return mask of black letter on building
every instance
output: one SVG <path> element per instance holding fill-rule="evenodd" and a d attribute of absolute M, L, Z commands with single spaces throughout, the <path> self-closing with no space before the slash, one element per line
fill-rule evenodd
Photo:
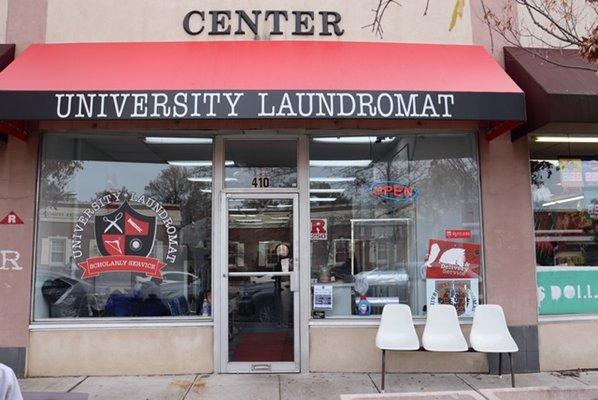
<path fill-rule="evenodd" d="M 334 30 L 335 35 L 340 36 L 344 34 L 344 30 L 338 26 L 341 20 L 341 16 L 339 13 L 335 12 L 322 11 L 318 13 L 322 16 L 322 30 L 319 35 L 326 36 L 330 36 L 333 34 L 329 30 L 329 26 L 332 25 Z M 331 21 L 329 16 L 333 16 L 335 18 Z"/>
<path fill-rule="evenodd" d="M 211 25 L 211 29 L 208 35 L 219 35 L 230 34 L 231 30 L 230 23 L 226 26 L 227 20 L 230 22 L 231 15 L 231 11 L 210 11 L 209 13 L 212 17 Z"/>
<path fill-rule="evenodd" d="M 254 20 L 251 20 L 247 13 L 242 10 L 236 10 L 235 13 L 238 14 L 238 30 L 234 32 L 237 35 L 242 35 L 246 33 L 242 28 L 242 22 L 245 22 L 248 28 L 252 31 L 254 35 L 258 35 L 258 19 L 261 11 L 257 10 L 253 10 L 252 13 L 254 16 Z"/>
<path fill-rule="evenodd" d="M 191 11 L 185 15 L 183 22 L 183 26 L 185 31 L 190 35 L 197 35 L 201 33 L 204 29 L 203 23 L 205 20 L 205 16 L 203 11 L 199 11 L 195 10 Z M 201 18 L 202 24 L 201 28 L 197 31 L 193 31 L 190 26 L 190 22 L 191 18 L 193 15 L 197 15 Z"/>
<path fill-rule="evenodd" d="M 295 30 L 291 33 L 294 35 L 314 35 L 314 28 L 313 23 L 314 17 L 314 13 L 310 11 L 295 11 L 291 12 L 295 15 Z M 310 29 L 310 19 L 312 23 Z M 303 31 L 303 28 L 308 29 Z"/>
<path fill-rule="evenodd" d="M 288 15 L 286 11 L 276 11 L 268 10 L 265 14 L 265 20 L 267 20 L 270 15 L 274 15 L 273 27 L 272 31 L 270 33 L 273 35 L 282 35 L 283 33 L 280 29 L 280 18 L 282 15 L 285 19 L 285 21 L 288 21 Z"/>

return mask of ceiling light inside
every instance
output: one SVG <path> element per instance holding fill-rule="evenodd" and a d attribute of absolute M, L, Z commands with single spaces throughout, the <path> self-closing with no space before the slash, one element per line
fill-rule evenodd
<path fill-rule="evenodd" d="M 542 136 L 538 136 L 534 138 L 536 142 L 557 143 L 598 143 L 598 136 Z"/>
<path fill-rule="evenodd" d="M 318 197 L 317 197 L 310 197 L 310 201 L 313 202 L 333 202 L 337 200 L 337 198 Z"/>
<path fill-rule="evenodd" d="M 212 144 L 212 138 L 204 138 L 182 137 L 146 137 L 144 139 L 145 143 L 150 144 Z"/>
<path fill-rule="evenodd" d="M 542 204 L 543 207 L 570 202 L 580 200 L 584 198 L 583 194 L 579 196 L 576 196 L 574 197 L 557 200 L 545 203 Z"/>
<path fill-rule="evenodd" d="M 315 141 L 313 142 L 328 143 L 358 144 L 381 143 L 385 143 L 393 141 L 394 139 L 389 137 L 367 136 L 347 136 L 345 137 L 315 137 L 311 140 Z"/>
<path fill-rule="evenodd" d="M 310 160 L 310 166 L 315 167 L 364 167 L 368 166 L 371 162 L 371 160 Z"/>
<path fill-rule="evenodd" d="M 314 178 L 309 178 L 310 182 L 325 183 L 349 182 L 354 182 L 356 179 L 356 177 L 312 177 Z"/>

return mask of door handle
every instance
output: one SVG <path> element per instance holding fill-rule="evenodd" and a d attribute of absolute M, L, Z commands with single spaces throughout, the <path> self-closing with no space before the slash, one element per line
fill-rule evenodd
<path fill-rule="evenodd" d="M 299 276 L 298 272 L 297 265 L 294 265 L 294 267 L 290 275 L 290 289 L 293 293 L 294 292 L 299 290 Z"/>

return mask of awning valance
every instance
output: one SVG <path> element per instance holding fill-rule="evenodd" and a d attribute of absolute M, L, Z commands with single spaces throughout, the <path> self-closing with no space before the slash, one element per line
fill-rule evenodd
<path fill-rule="evenodd" d="M 213 42 L 40 44 L 29 46 L 0 76 L 0 119 L 41 120 L 142 119 L 320 118 L 474 120 L 500 123 L 522 121 L 525 117 L 523 93 L 482 46 L 314 41 L 211 41 Z"/>
<path fill-rule="evenodd" d="M 517 138 L 552 123 L 598 123 L 598 74 L 594 71 L 595 67 L 581 57 L 578 51 L 573 49 L 505 48 L 505 67 L 507 72 L 525 92 L 528 118 L 527 122 L 513 131 L 513 137 Z"/>

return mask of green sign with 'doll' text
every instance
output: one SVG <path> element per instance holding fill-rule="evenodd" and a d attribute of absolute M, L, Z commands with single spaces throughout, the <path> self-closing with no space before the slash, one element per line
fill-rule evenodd
<path fill-rule="evenodd" d="M 598 267 L 537 267 L 537 276 L 539 315 L 564 314 L 598 313 Z"/>

